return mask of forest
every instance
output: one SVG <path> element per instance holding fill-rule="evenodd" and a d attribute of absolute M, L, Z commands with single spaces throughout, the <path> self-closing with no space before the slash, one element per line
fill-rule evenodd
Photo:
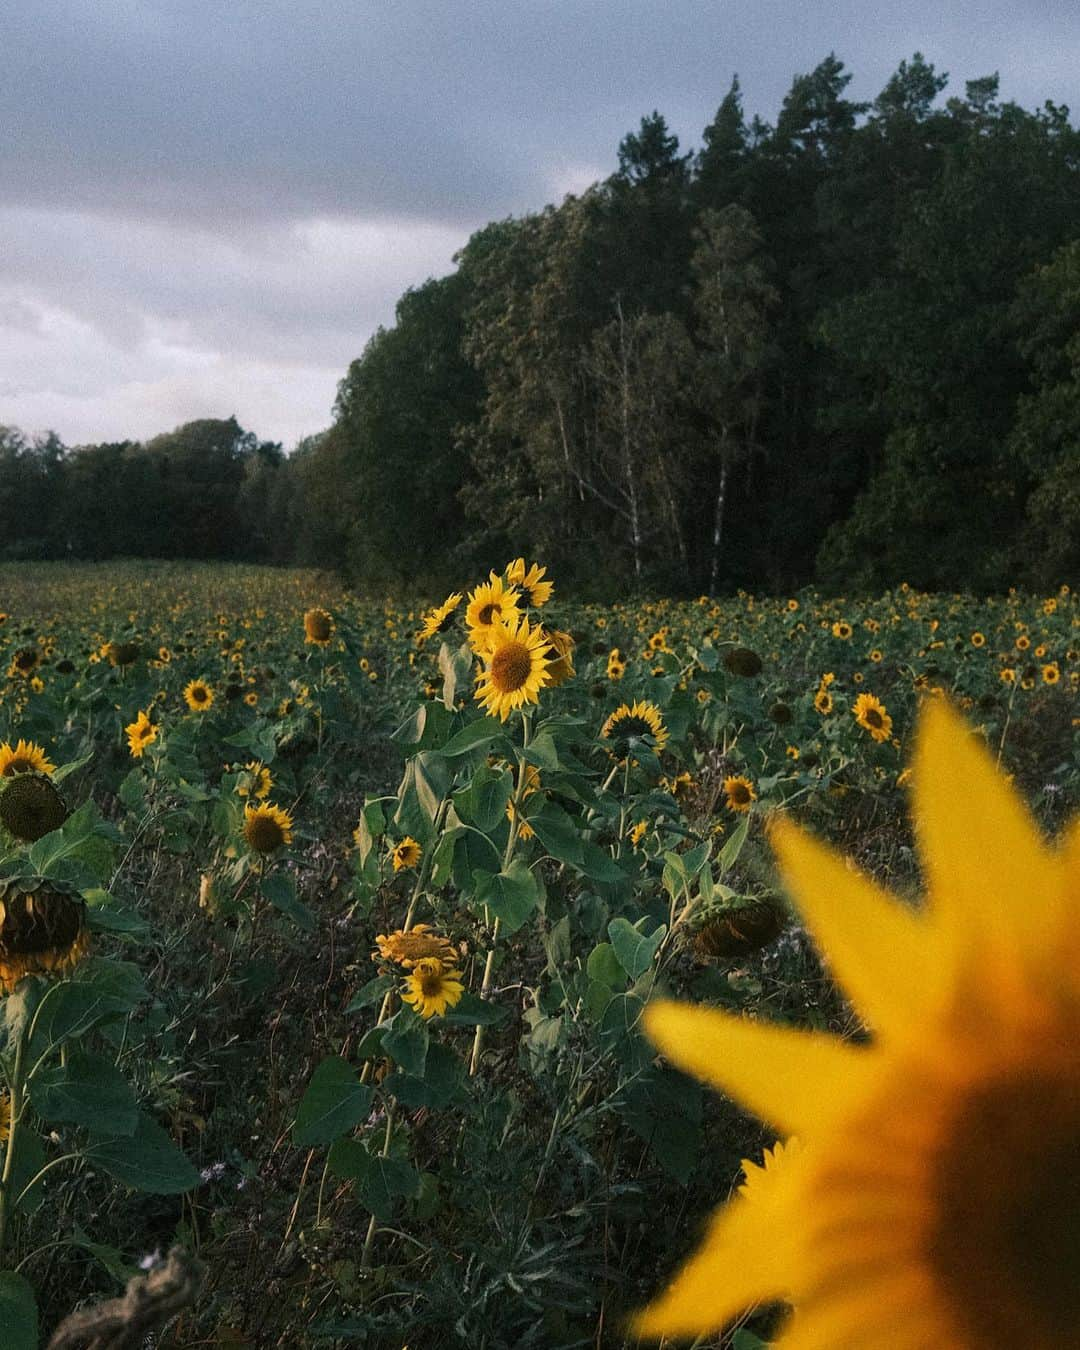
<path fill-rule="evenodd" d="M 982 591 L 1055 584 L 1080 575 L 1080 136 L 1062 105 L 1029 110 L 1000 99 L 997 75 L 967 82 L 962 96 L 947 94 L 948 77 L 918 54 L 902 62 L 872 103 L 846 97 L 851 76 L 834 54 L 794 80 L 773 123 L 747 116 L 735 77 L 694 152 L 684 152 L 659 111 L 622 139 L 611 177 L 538 212 L 493 222 L 476 231 L 455 258 L 456 271 L 408 290 L 341 379 L 331 425 L 288 453 L 229 418 L 195 421 L 145 441 L 66 447 L 58 436 L 0 427 L 0 558 L 10 560 L 132 557 L 226 559 L 328 567 L 356 586 L 435 589 L 502 556 L 543 556 L 582 597 L 792 589 L 807 584 L 856 594 L 894 585 Z"/>

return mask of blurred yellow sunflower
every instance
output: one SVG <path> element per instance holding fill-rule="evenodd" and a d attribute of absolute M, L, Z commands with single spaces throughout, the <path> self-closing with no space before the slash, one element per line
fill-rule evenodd
<path fill-rule="evenodd" d="M 43 749 L 33 741 L 25 741 L 21 737 L 13 748 L 7 741 L 0 743 L 0 777 L 10 777 L 23 772 L 36 772 L 50 775 L 55 771 L 55 767 L 47 758 Z"/>
<path fill-rule="evenodd" d="M 250 775 L 250 783 L 241 781 L 236 790 L 238 795 L 243 798 L 250 795 L 259 800 L 264 800 L 269 794 L 273 786 L 273 781 L 271 772 L 267 766 L 258 761 L 251 761 L 244 765 L 245 774 Z"/>
<path fill-rule="evenodd" d="M 152 723 L 146 711 L 140 710 L 135 721 L 124 728 L 132 758 L 140 758 L 147 747 L 155 741 L 158 735 L 159 728 Z"/>
<path fill-rule="evenodd" d="M 402 1001 L 411 1005 L 415 1012 L 426 1019 L 436 1015 L 441 1015 L 460 1001 L 464 990 L 458 970 L 446 968 L 438 958 L 425 958 L 418 961 L 405 982 L 405 987 L 401 994 Z"/>
<path fill-rule="evenodd" d="M 552 582 L 543 580 L 547 570 L 534 563 L 527 570 L 524 558 L 518 558 L 507 567 L 505 576 L 509 583 L 525 592 L 530 605 L 537 608 L 542 607 L 550 598 L 554 588 Z"/>
<path fill-rule="evenodd" d="M 511 711 L 522 708 L 526 703 L 538 703 L 540 690 L 551 682 L 551 647 L 540 625 L 530 627 L 527 617 L 519 616 L 516 621 L 494 624 L 484 655 L 486 664 L 477 681 L 475 697 L 488 713 L 505 721 Z"/>
<path fill-rule="evenodd" d="M 543 628 L 542 633 L 550 648 L 551 654 L 548 670 L 551 688 L 560 686 L 575 675 L 573 656 L 575 643 L 570 634 L 553 628 Z"/>
<path fill-rule="evenodd" d="M 869 732 L 874 741 L 879 743 L 888 740 L 892 733 L 892 720 L 883 703 L 872 694 L 864 693 L 858 696 L 852 709 L 853 714 L 858 724 Z"/>
<path fill-rule="evenodd" d="M 647 1336 L 710 1334 L 758 1302 L 784 1299 L 796 1309 L 776 1345 L 787 1350 L 992 1350 L 1076 1346 L 1080 1314 L 1076 1219 L 1080 1182 L 1080 988 L 1074 957 L 1080 938 L 1080 821 L 1073 822 L 1060 849 L 1050 850 L 985 748 L 944 701 L 933 700 L 922 711 L 914 767 L 914 817 L 929 892 L 925 906 L 915 910 L 788 821 L 778 820 L 771 833 L 789 888 L 832 968 L 874 1033 L 871 1045 L 854 1045 L 828 1035 L 667 1002 L 646 1009 L 646 1029 L 672 1063 L 733 1095 L 784 1134 L 798 1135 L 804 1149 L 715 1216 L 703 1244 L 657 1301 L 636 1319 L 636 1331 Z"/>
<path fill-rule="evenodd" d="M 723 785 L 727 807 L 734 812 L 741 813 L 748 812 L 752 804 L 757 798 L 757 794 L 751 780 L 742 775 L 732 775 L 725 778 Z"/>
<path fill-rule="evenodd" d="M 449 629 L 453 622 L 455 613 L 462 601 L 463 597 L 461 593 L 452 593 L 441 605 L 431 609 L 424 615 L 421 629 L 417 636 L 417 641 L 423 641 L 443 633 Z"/>
<path fill-rule="evenodd" d="M 183 697 L 189 709 L 198 712 L 207 711 L 212 705 L 214 701 L 214 694 L 211 688 L 201 679 L 193 679 L 185 687 L 183 691 Z"/>

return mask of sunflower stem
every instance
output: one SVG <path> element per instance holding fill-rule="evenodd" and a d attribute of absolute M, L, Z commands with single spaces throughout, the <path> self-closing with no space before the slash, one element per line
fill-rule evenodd
<path fill-rule="evenodd" d="M 361 1258 L 361 1269 L 367 1269 L 370 1264 L 370 1258 L 377 1226 L 376 1218 L 373 1213 L 369 1221 Z M 391 1142 L 394 1119 L 394 1103 L 391 1102 L 387 1109 L 386 1126 L 383 1147 L 379 1156 L 384 1159 L 388 1157 Z"/>
<path fill-rule="evenodd" d="M 11 1198 L 18 1129 L 23 1109 L 23 1079 L 24 1063 L 29 1031 L 29 1024 L 24 1020 L 20 1028 L 16 1045 L 15 1059 L 11 1076 L 9 1130 L 4 1159 L 3 1173 L 0 1179 L 0 1266 L 2 1266 L 3 1256 L 11 1206 Z"/>

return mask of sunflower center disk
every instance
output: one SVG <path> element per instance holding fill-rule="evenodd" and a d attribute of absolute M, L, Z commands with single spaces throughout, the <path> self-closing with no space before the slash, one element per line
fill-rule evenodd
<path fill-rule="evenodd" d="M 930 1250 L 931 1262 L 976 1350 L 1038 1350 L 1041 1346 L 1080 1346 L 1080 1074 L 1073 1072 L 1057 1078 L 1033 1073 L 988 1086 L 970 1096 L 937 1164 L 938 1213 Z"/>
<path fill-rule="evenodd" d="M 283 834 L 281 828 L 275 820 L 266 816 L 259 816 L 254 818 L 249 822 L 248 833 L 248 841 L 254 849 L 260 852 L 270 852 L 277 848 L 283 841 Z"/>
<path fill-rule="evenodd" d="M 511 641 L 500 647 L 491 659 L 490 677 L 493 685 L 499 693 L 512 693 L 524 687 L 528 681 L 532 670 L 532 658 L 529 650 L 524 644 Z"/>

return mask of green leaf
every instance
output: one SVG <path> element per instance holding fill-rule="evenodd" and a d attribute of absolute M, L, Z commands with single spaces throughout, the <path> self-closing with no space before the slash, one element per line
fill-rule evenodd
<path fill-rule="evenodd" d="M 127 1014 L 147 996 L 140 971 L 133 964 L 98 958 L 89 958 L 78 967 L 75 978 L 50 987 L 43 1001 L 35 1031 L 33 1051 L 38 1055 L 68 1039 L 80 1036 L 99 1023 Z"/>
<path fill-rule="evenodd" d="M 426 1023 L 409 1008 L 402 1007 L 383 1027 L 382 1052 L 390 1057 L 407 1072 L 418 1077 L 423 1077 L 430 1039 Z"/>
<path fill-rule="evenodd" d="M 13 1271 L 1 1271 L 0 1276 L 0 1344 L 7 1350 L 38 1350 L 38 1315 L 33 1287 L 23 1276 Z"/>
<path fill-rule="evenodd" d="M 88 765 L 93 758 L 93 749 L 82 756 L 57 767 L 50 775 L 54 783 L 60 783 L 67 777 Z"/>
<path fill-rule="evenodd" d="M 612 989 L 624 988 L 627 974 L 616 955 L 615 950 L 611 943 L 604 942 L 597 945 L 590 954 L 585 968 L 590 979 L 598 981 Z"/>
<path fill-rule="evenodd" d="M 547 853 L 580 869 L 584 863 L 584 853 L 582 839 L 573 821 L 566 811 L 555 802 L 541 799 L 540 809 L 527 814 L 528 823 L 539 838 Z"/>
<path fill-rule="evenodd" d="M 381 1085 L 383 1091 L 392 1094 L 402 1106 L 411 1109 L 422 1107 L 441 1109 L 449 1105 L 460 1092 L 465 1082 L 465 1071 L 461 1058 L 447 1047 L 434 1042 L 429 1049 L 422 1077 L 396 1071 L 384 1079 Z"/>
<path fill-rule="evenodd" d="M 385 1221 L 391 1218 L 397 1198 L 414 1198 L 420 1192 L 420 1175 L 414 1167 L 403 1159 L 377 1156 L 370 1159 L 369 1164 L 357 1182 L 357 1198 L 378 1219 Z"/>
<path fill-rule="evenodd" d="M 441 753 L 447 758 L 455 758 L 466 754 L 490 743 L 504 734 L 501 722 L 489 717 L 483 717 L 464 725 L 441 749 Z"/>
<path fill-rule="evenodd" d="M 448 1010 L 442 1017 L 444 1024 L 458 1026 L 493 1025 L 503 1020 L 507 1015 L 505 1010 L 466 991 L 456 1005 Z"/>
<path fill-rule="evenodd" d="M 369 981 L 355 994 L 345 1009 L 346 1013 L 359 1011 L 379 1001 L 394 987 L 395 979 L 391 974 L 382 974 Z"/>
<path fill-rule="evenodd" d="M 84 1152 L 87 1160 L 131 1188 L 154 1194 L 178 1194 L 189 1190 L 198 1184 L 199 1174 L 161 1126 L 141 1113 L 132 1136 L 92 1137 Z"/>
<path fill-rule="evenodd" d="M 76 1052 L 70 1055 L 65 1065 L 53 1065 L 38 1071 L 30 1081 L 30 1098 L 35 1111 L 46 1121 L 52 1123 L 69 1123 L 85 1127 L 99 1134 L 129 1136 L 134 1134 L 140 1118 L 133 1092 L 124 1077 L 112 1062 L 99 1055 Z"/>
<path fill-rule="evenodd" d="M 307 933 L 315 930 L 316 918 L 312 909 L 297 898 L 295 877 L 290 873 L 278 871 L 262 877 L 261 892 L 263 896 L 272 906 L 288 916 L 300 928 Z"/>
<path fill-rule="evenodd" d="M 768 1346 L 773 1343 L 763 1340 L 745 1328 L 739 1328 L 733 1333 L 731 1341 L 731 1350 L 768 1350 Z"/>
<path fill-rule="evenodd" d="M 369 1113 L 374 1089 L 361 1083 L 355 1069 L 344 1059 L 335 1056 L 324 1059 L 315 1069 L 299 1106 L 292 1131 L 292 1142 L 298 1146 L 314 1146 L 327 1144 L 356 1127 Z"/>
<path fill-rule="evenodd" d="M 21 1213 L 35 1214 L 43 1202 L 46 1177 L 40 1176 L 48 1161 L 42 1141 L 35 1132 L 21 1129 L 17 1138 L 16 1154 L 11 1181 L 11 1192 Z"/>
<path fill-rule="evenodd" d="M 445 706 L 448 710 L 453 710 L 459 690 L 463 688 L 471 689 L 474 654 L 467 641 L 454 651 L 445 642 L 440 645 L 438 656 L 438 667 L 444 678 L 442 698 Z"/>
<path fill-rule="evenodd" d="M 612 884 L 626 880 L 626 874 L 608 853 L 590 840 L 582 840 L 583 860 L 579 868 L 586 877 L 599 883 Z"/>
<path fill-rule="evenodd" d="M 737 861 L 747 838 L 750 819 L 749 815 L 744 815 L 721 849 L 719 856 L 719 867 L 721 877 L 733 867 Z"/>
<path fill-rule="evenodd" d="M 535 735 L 523 752 L 527 761 L 540 769 L 555 773 L 561 767 L 558 750 L 550 731 L 544 730 Z"/>
<path fill-rule="evenodd" d="M 508 868 L 496 874 L 481 871 L 476 874 L 475 901 L 487 907 L 493 915 L 500 918 L 504 934 L 509 935 L 518 930 L 535 908 L 539 899 L 539 888 L 531 870 L 520 860 L 515 860 Z"/>
<path fill-rule="evenodd" d="M 608 924 L 608 932 L 615 955 L 623 969 L 631 980 L 636 980 L 651 967 L 657 951 L 667 932 L 666 925 L 661 925 L 648 937 L 623 917 L 617 917 Z M 638 925 L 651 922 L 647 916 L 638 921 Z"/>
<path fill-rule="evenodd" d="M 496 770 L 482 764 L 476 771 L 468 787 L 454 795 L 454 806 L 460 818 L 486 834 L 491 832 L 505 817 L 507 805 L 512 794 L 513 782 L 511 773 L 504 769 Z"/>

